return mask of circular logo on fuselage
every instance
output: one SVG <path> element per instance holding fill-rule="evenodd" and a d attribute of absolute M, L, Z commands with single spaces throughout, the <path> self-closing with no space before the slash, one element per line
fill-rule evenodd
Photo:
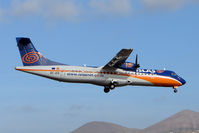
<path fill-rule="evenodd" d="M 134 64 L 132 63 L 126 63 L 126 68 L 130 68 L 133 67 Z"/>
<path fill-rule="evenodd" d="M 26 54 L 25 54 L 22 59 L 23 62 L 27 64 L 32 64 L 38 61 L 40 57 L 40 54 L 37 52 L 30 52 Z"/>

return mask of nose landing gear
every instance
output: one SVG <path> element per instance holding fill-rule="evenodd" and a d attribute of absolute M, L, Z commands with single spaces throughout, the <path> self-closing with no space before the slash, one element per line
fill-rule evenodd
<path fill-rule="evenodd" d="M 174 89 L 174 93 L 177 93 L 179 91 L 176 89 Z"/>
<path fill-rule="evenodd" d="M 178 92 L 177 87 L 178 89 L 178 86 L 174 86 L 173 89 L 174 89 L 174 93 L 177 93 Z"/>

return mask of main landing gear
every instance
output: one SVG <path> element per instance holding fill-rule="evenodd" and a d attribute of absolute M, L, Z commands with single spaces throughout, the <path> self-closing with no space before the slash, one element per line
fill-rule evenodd
<path fill-rule="evenodd" d="M 115 85 L 113 84 L 108 85 L 110 86 L 105 86 L 104 89 L 105 94 L 106 93 L 110 92 L 110 90 L 114 90 L 115 89 Z"/>
<path fill-rule="evenodd" d="M 178 89 L 178 86 L 174 86 L 173 89 L 174 89 L 174 93 L 177 93 L 178 92 L 177 87 Z"/>
<path fill-rule="evenodd" d="M 106 86 L 104 88 L 104 92 L 107 93 L 109 93 L 110 92 L 110 88 Z"/>

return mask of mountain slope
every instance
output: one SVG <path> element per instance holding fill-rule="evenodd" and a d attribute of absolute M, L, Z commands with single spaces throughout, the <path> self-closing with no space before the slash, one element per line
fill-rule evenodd
<path fill-rule="evenodd" d="M 131 129 L 123 127 L 119 125 L 109 123 L 101 122 L 93 122 L 89 123 L 85 125 L 84 125 L 76 130 L 70 133 L 138 133 L 139 130 L 137 129 Z"/>
<path fill-rule="evenodd" d="M 181 133 L 189 131 L 195 131 L 199 129 L 199 113 L 188 110 L 184 110 L 184 111 L 178 113 L 170 117 L 169 118 L 158 123 L 145 129 L 144 129 L 143 133 L 166 133 L 170 132 Z"/>
<path fill-rule="evenodd" d="M 169 132 L 178 133 L 188 133 L 197 132 L 199 133 L 199 113 L 189 110 L 185 110 L 183 111 L 178 113 L 160 122 L 142 130 L 126 128 L 119 125 L 103 122 L 91 122 L 83 126 L 72 132 L 73 133 L 171 133 Z"/>

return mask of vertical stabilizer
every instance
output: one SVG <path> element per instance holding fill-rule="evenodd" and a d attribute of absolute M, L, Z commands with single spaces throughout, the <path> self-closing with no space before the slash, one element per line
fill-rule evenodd
<path fill-rule="evenodd" d="M 64 64 L 52 61 L 43 56 L 41 53 L 37 51 L 29 38 L 18 37 L 17 39 L 16 37 L 17 42 L 17 46 L 18 46 L 22 61 L 24 66 L 38 66 L 55 65 L 64 65 Z"/>

